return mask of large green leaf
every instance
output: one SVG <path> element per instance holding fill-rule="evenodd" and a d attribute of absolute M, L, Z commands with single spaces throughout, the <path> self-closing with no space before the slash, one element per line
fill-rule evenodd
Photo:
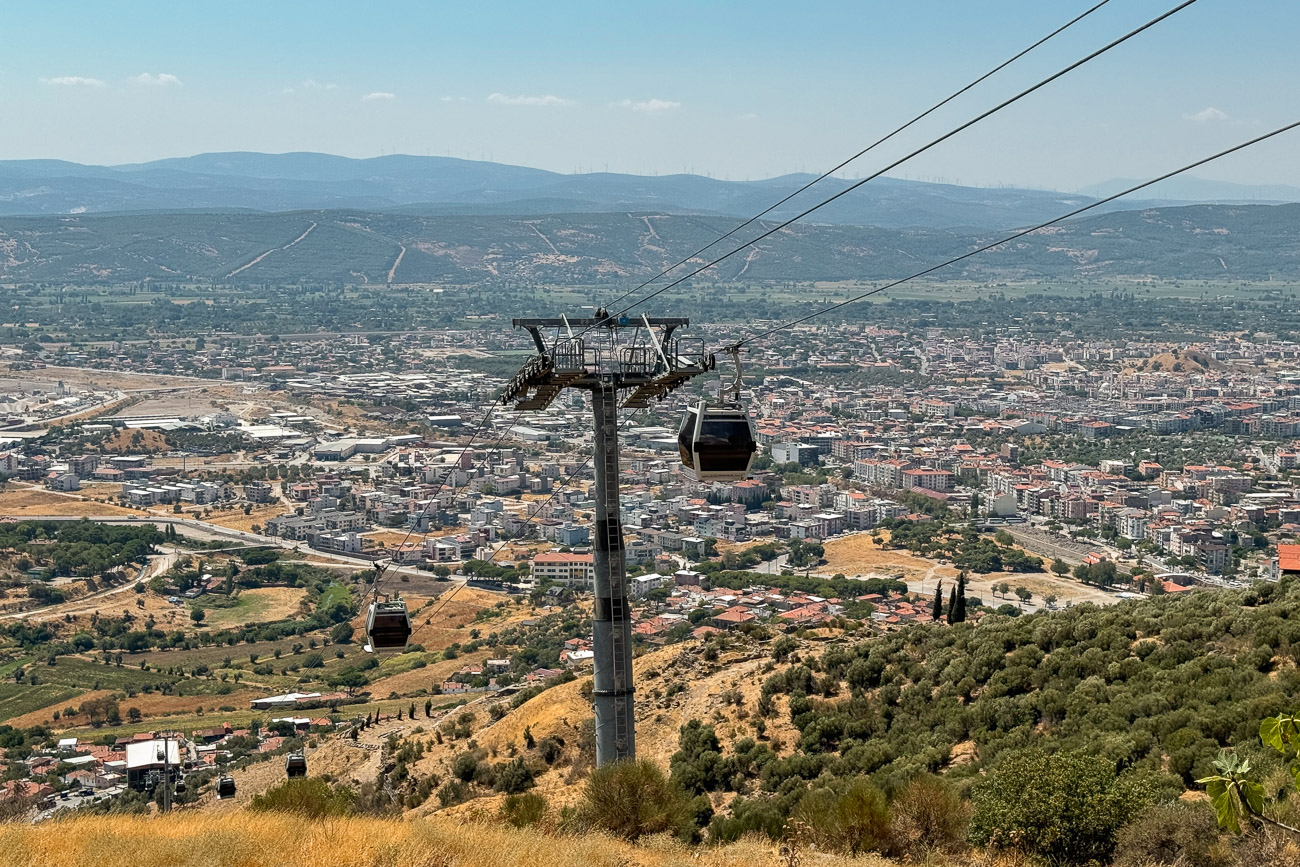
<path fill-rule="evenodd" d="M 1282 720 L 1280 716 L 1266 718 L 1261 722 L 1259 734 L 1261 740 L 1264 744 L 1272 747 L 1279 752 L 1284 752 L 1284 747 L 1282 729 Z"/>
<path fill-rule="evenodd" d="M 1239 801 L 1234 795 L 1232 782 L 1226 778 L 1218 777 L 1201 779 L 1197 782 L 1204 784 L 1220 827 L 1235 834 L 1241 834 Z"/>
<path fill-rule="evenodd" d="M 1265 792 L 1262 784 L 1250 781 L 1241 781 L 1237 784 L 1250 813 L 1257 815 L 1262 815 L 1263 811 Z"/>

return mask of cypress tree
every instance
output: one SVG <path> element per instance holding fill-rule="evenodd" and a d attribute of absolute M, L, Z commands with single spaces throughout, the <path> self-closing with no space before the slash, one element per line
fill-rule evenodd
<path fill-rule="evenodd" d="M 949 624 L 956 623 L 957 609 L 957 589 L 954 585 L 949 597 L 947 613 Z"/>
<path fill-rule="evenodd" d="M 943 607 L 942 582 L 940 581 L 936 589 L 932 610 L 932 621 L 939 621 L 943 615 Z"/>
<path fill-rule="evenodd" d="M 963 570 L 959 575 L 956 591 L 956 610 L 957 618 L 955 622 L 965 622 L 966 618 L 966 574 Z"/>

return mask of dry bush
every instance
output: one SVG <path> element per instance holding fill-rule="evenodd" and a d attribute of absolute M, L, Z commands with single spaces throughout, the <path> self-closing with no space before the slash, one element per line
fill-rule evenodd
<path fill-rule="evenodd" d="M 594 770 L 588 779 L 579 811 L 580 823 L 586 827 L 629 840 L 635 840 L 645 835 L 679 831 L 688 817 L 688 800 L 682 792 L 670 783 L 660 768 L 649 760 L 642 759 L 614 763 Z"/>
<path fill-rule="evenodd" d="M 1254 832 L 1238 842 L 1235 847 L 1236 867 L 1300 867 L 1300 843 L 1295 837 L 1279 831 L 1269 830 Z"/>
<path fill-rule="evenodd" d="M 970 805 L 941 780 L 932 776 L 922 776 L 910 782 L 890 805 L 891 818 L 890 831 L 892 854 L 920 860 L 930 853 L 954 853 L 966 849 L 966 833 L 970 817 Z"/>
<path fill-rule="evenodd" d="M 1118 832 L 1114 867 L 1155 867 L 1160 864 L 1175 867 L 1231 867 L 1233 860 L 1227 846 L 1221 840 L 1214 815 L 1207 805 L 1179 803 L 1149 807 Z"/>

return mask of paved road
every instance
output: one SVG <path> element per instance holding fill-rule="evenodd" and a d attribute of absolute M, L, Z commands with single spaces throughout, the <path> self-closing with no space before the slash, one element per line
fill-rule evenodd
<path fill-rule="evenodd" d="M 79 613 L 89 603 L 93 603 L 103 598 L 128 591 L 173 567 L 181 556 L 181 552 L 176 549 L 158 546 L 159 554 L 151 557 L 149 563 L 135 580 L 102 590 L 67 602 L 0 615 L 0 620 L 11 619 L 48 619 L 52 617 L 60 618 L 65 614 Z"/>
<path fill-rule="evenodd" d="M 56 515 L 22 515 L 19 520 L 32 521 L 76 521 L 85 520 L 108 524 L 130 524 L 151 523 L 157 525 L 174 525 L 179 533 L 191 538 L 209 541 L 239 541 L 250 547 L 276 547 L 355 566 L 359 568 L 371 568 L 374 562 L 369 559 L 313 549 L 304 543 L 227 528 L 195 519 L 146 514 L 139 516 L 78 516 Z M 430 577 L 430 573 L 407 566 L 393 566 L 388 569 L 388 574 L 405 574 L 415 577 Z"/>

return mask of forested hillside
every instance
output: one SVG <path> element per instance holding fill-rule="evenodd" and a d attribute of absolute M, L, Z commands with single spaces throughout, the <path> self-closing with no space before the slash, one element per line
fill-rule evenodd
<path fill-rule="evenodd" d="M 777 645 L 752 718 L 754 732 L 728 742 L 721 727 L 700 719 L 682 728 L 681 749 L 672 759 L 672 778 L 689 794 L 737 792 L 727 811 L 713 816 L 707 832 L 714 840 L 732 840 L 753 829 L 780 836 L 795 822 L 814 823 L 869 779 L 869 791 L 897 800 L 918 780 L 937 774 L 950 794 L 975 798 L 971 840 L 993 842 L 1018 820 L 999 814 L 1021 795 L 999 788 L 998 777 L 1063 778 L 1061 791 L 1044 792 L 1044 798 L 1062 797 L 1073 786 L 1108 791 L 1114 786 L 1128 787 L 1125 804 L 1106 820 L 1095 816 L 1106 857 L 1120 827 L 1147 808 L 1175 799 L 1185 790 L 1202 791 L 1196 780 L 1215 774 L 1214 760 L 1224 747 L 1251 758 L 1264 779 L 1283 762 L 1258 740 L 1261 718 L 1295 709 L 1300 683 L 1299 585 L 1291 582 L 1238 593 L 1201 592 L 1103 608 L 1089 606 L 1019 618 L 987 616 L 980 625 L 918 626 L 885 636 L 801 655 L 785 642 Z M 783 744 L 763 732 L 792 721 L 798 742 Z M 954 799 L 949 808 L 960 813 L 967 809 Z"/>
<path fill-rule="evenodd" d="M 0 217 L 0 281 L 13 282 L 123 283 L 146 280 L 254 284 L 378 284 L 508 282 L 603 284 L 651 276 L 735 227 L 736 218 L 642 213 L 556 214 L 532 216 L 432 216 L 354 211 L 306 211 L 274 214 L 157 213 L 110 216 Z M 1042 231 L 944 270 L 944 278 L 990 279 L 1139 276 L 1171 278 L 1267 280 L 1300 278 L 1300 205 L 1248 206 L 1208 205 L 1103 214 Z M 998 239 L 998 234 L 965 230 L 878 228 L 807 223 L 791 226 L 736 255 L 709 272 L 708 279 L 747 281 L 895 280 Z M 733 248 L 726 241 L 709 254 L 715 257 Z"/>

